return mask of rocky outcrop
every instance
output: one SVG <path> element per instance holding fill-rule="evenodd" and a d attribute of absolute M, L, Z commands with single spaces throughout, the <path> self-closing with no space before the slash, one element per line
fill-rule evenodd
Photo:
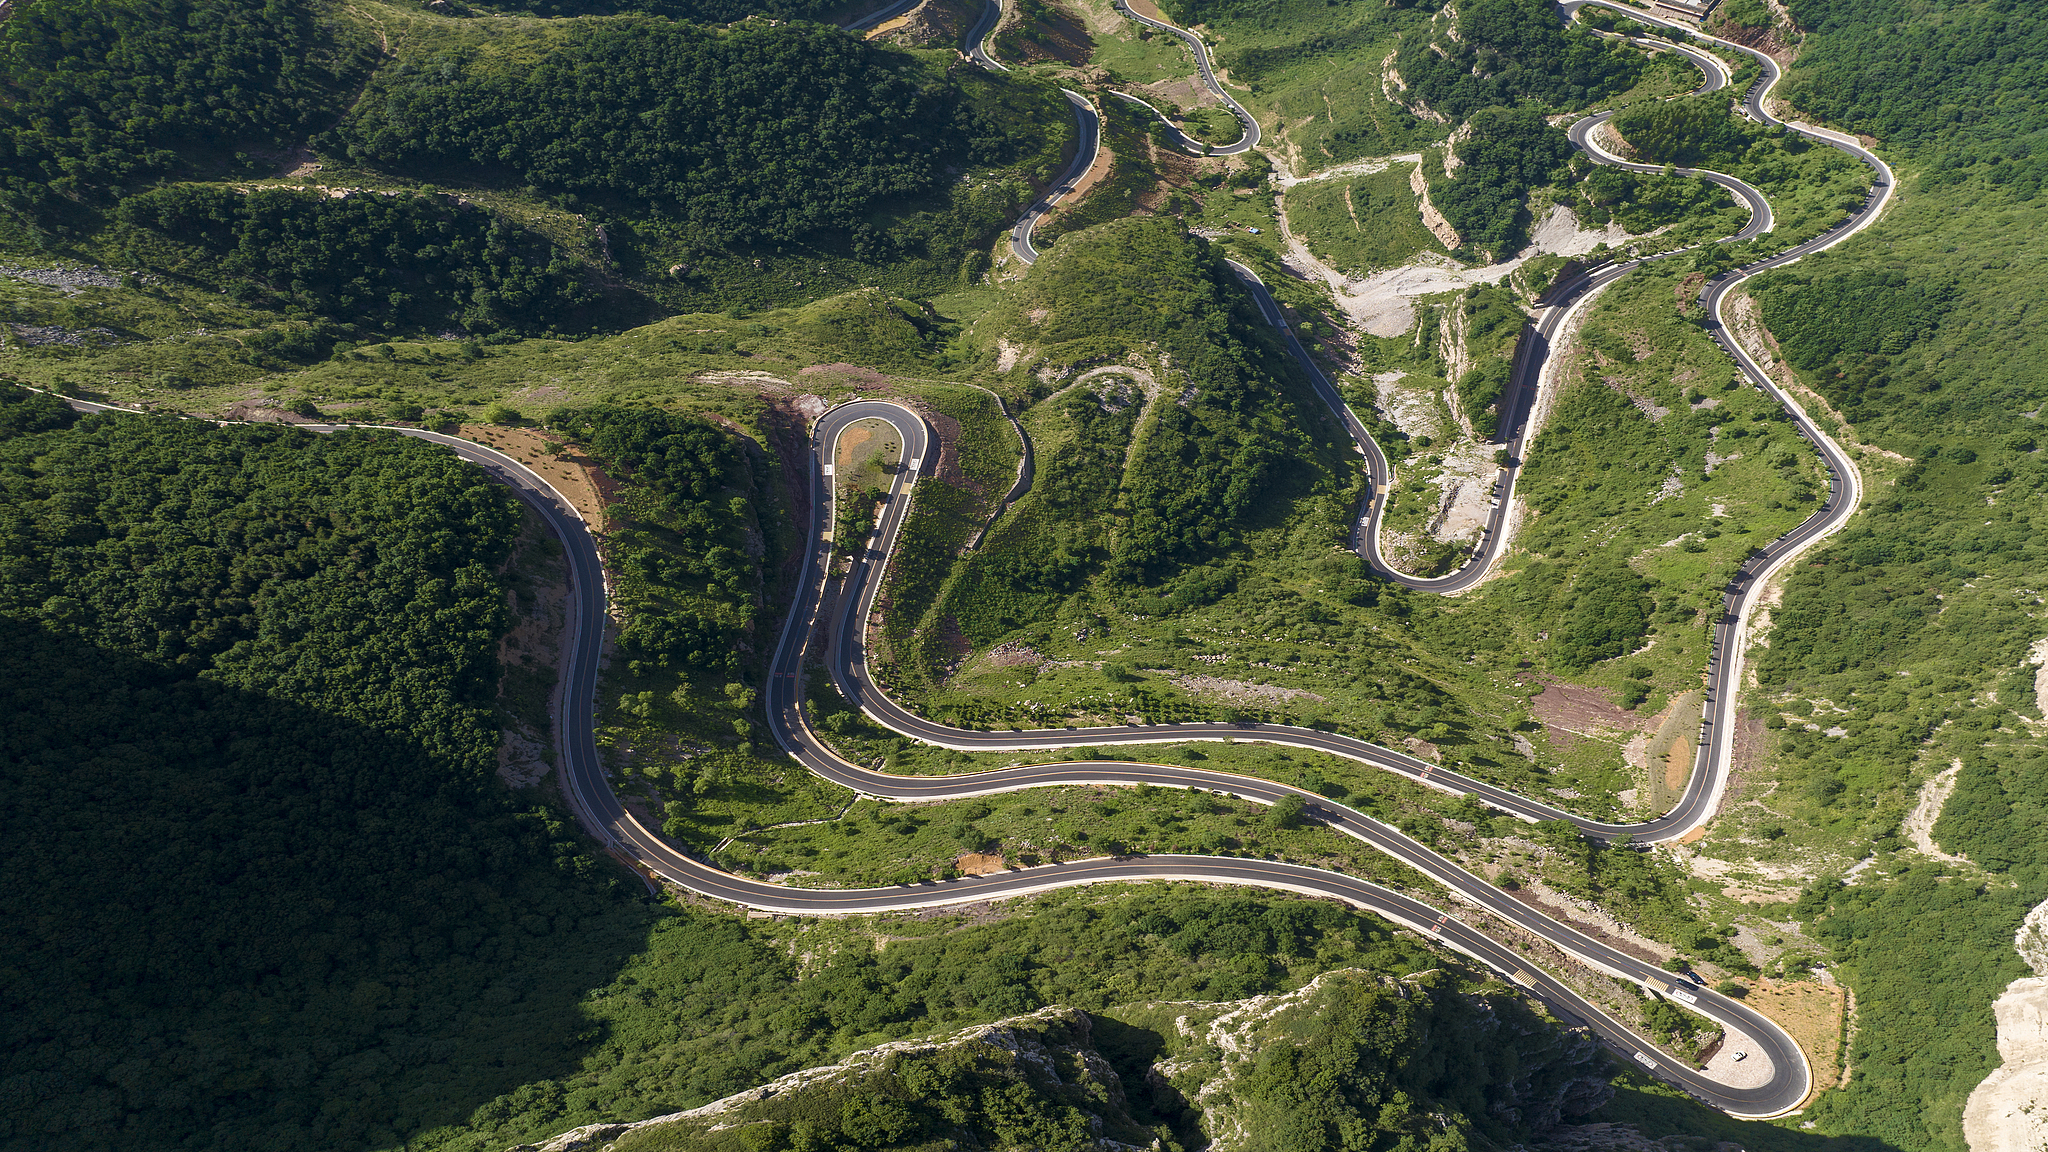
<path fill-rule="evenodd" d="M 1614 1095 L 1607 1061 L 1588 1032 L 1563 1027 L 1514 993 L 1478 991 L 1446 971 L 1432 970 L 1395 979 L 1357 969 L 1326 972 L 1302 988 L 1238 1000 L 1130 1004 L 1117 1010 L 1118 1019 L 1056 1006 L 938 1038 L 890 1043 L 787 1076 L 698 1108 L 641 1121 L 592 1124 L 507 1152 L 571 1152 L 658 1147 L 753 1147 L 908 1146 L 941 1136 L 957 1146 L 1093 1148 L 1093 1152 L 1135 1152 L 1158 1145 L 1159 1124 L 1208 1135 L 1211 1152 L 1234 1152 L 1287 1125 L 1310 1099 L 1332 1122 L 1370 1136 L 1379 1130 L 1379 1101 L 1399 1083 L 1413 1085 L 1407 1104 L 1446 1130 L 1469 1130 L 1477 1110 L 1524 1138 L 1540 1138 L 1604 1105 Z M 1425 1089 L 1447 1068 L 1456 1069 L 1456 1104 Z"/>
<path fill-rule="evenodd" d="M 677 1130 L 663 1135 L 669 1143 L 684 1143 L 688 1137 L 740 1127 L 788 1127 L 793 1112 L 840 1114 L 847 1100 L 861 1098 L 943 1097 L 969 1080 L 974 1088 L 986 1088 L 985 1080 L 1028 1087 L 1027 1101 L 1006 1095 L 1009 1107 L 1028 1109 L 1030 1097 L 1046 1100 L 1054 1108 L 1080 1108 L 1101 1152 L 1117 1152 L 1143 1133 L 1128 1117 L 1121 1083 L 1109 1062 L 1093 1048 L 1091 1016 L 1074 1008 L 1048 1007 L 1039 1011 L 933 1039 L 890 1043 L 849 1055 L 841 1063 L 805 1069 L 697 1108 L 635 1122 L 599 1123 L 570 1130 L 541 1143 L 516 1145 L 507 1152 L 579 1152 L 604 1148 L 632 1134 L 658 1128 Z M 820 1131 L 821 1140 L 834 1134 Z"/>
<path fill-rule="evenodd" d="M 1458 993 L 1442 972 L 1431 971 L 1393 979 L 1352 969 L 1325 973 L 1298 990 L 1224 1003 L 1175 1005 L 1173 1057 L 1154 1066 L 1153 1080 L 1169 1085 L 1201 1112 L 1201 1128 L 1211 1136 L 1210 1152 L 1239 1152 L 1283 1122 L 1292 1094 L 1275 1088 L 1270 1069 L 1289 1063 L 1275 1060 L 1275 1048 L 1317 1053 L 1336 1037 L 1370 1036 L 1381 1049 L 1374 1067 L 1397 1080 L 1406 1061 L 1442 1061 L 1459 1068 L 1467 1086 L 1479 1088 L 1490 1116 L 1528 1135 L 1541 1135 L 1603 1106 L 1614 1094 L 1596 1042 L 1583 1031 L 1566 1029 L 1531 1011 L 1518 998 Z M 1365 1085 L 1350 1083 L 1339 1062 L 1316 1062 L 1315 1092 L 1339 1100 Z M 1452 1129 L 1463 1120 L 1434 1101 L 1419 1095 L 1410 1104 Z"/>
<path fill-rule="evenodd" d="M 1423 222 L 1437 240 L 1447 248 L 1455 250 L 1463 246 L 1463 239 L 1459 234 L 1433 205 L 1428 194 L 1427 180 L 1423 174 L 1422 165 L 1418 164 L 1411 176 L 1411 188 L 1418 197 Z"/>
<path fill-rule="evenodd" d="M 1994 1006 L 1998 1050 L 2003 1063 L 1971 1093 L 1964 1114 L 1964 1133 L 1970 1152 L 2037 1152 L 2048 1145 L 2048 901 L 2030 911 L 2015 938 L 2015 948 L 2037 975 L 2012 982 Z"/>

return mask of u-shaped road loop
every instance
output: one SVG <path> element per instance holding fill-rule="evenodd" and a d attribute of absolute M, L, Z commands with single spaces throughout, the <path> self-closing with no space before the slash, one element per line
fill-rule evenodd
<path fill-rule="evenodd" d="M 1197 723 L 1012 731 L 956 730 L 901 708 L 874 680 L 867 661 L 866 628 L 885 568 L 935 444 L 920 416 L 894 401 L 860 400 L 830 409 L 814 426 L 809 463 L 810 524 L 801 578 L 773 656 L 763 696 L 770 728 L 782 749 L 816 775 L 870 797 L 911 802 L 940 801 L 1054 786 L 1161 786 L 1208 790 L 1267 805 L 1297 795 L 1308 818 L 1393 856 L 1442 886 L 1463 904 L 1514 926 L 1591 968 L 1683 1002 L 1689 1009 L 1750 1037 L 1753 1054 L 1772 1070 L 1765 1084 L 1740 1088 L 1715 1081 L 1647 1044 L 1596 1005 L 1508 945 L 1413 897 L 1340 873 L 1270 860 L 1177 855 L 1093 859 L 974 877 L 873 889 L 803 889 L 736 876 L 682 851 L 639 822 L 611 789 L 596 742 L 596 704 L 608 616 L 608 590 L 596 541 L 573 505 L 538 474 L 505 453 L 450 435 L 404 429 L 480 465 L 539 513 L 564 543 L 572 582 L 557 700 L 563 793 L 581 824 L 607 846 L 682 889 L 751 908 L 801 915 L 867 914 L 1013 898 L 1084 884 L 1165 880 L 1257 887 L 1335 899 L 1400 923 L 1486 965 L 1565 1015 L 1577 1019 L 1644 1068 L 1732 1115 L 1756 1119 L 1797 1109 L 1813 1084 L 1806 1058 L 1785 1031 L 1740 1001 L 1686 982 L 1535 911 L 1422 844 L 1361 812 L 1289 785 L 1213 770 L 1126 761 L 1060 761 L 948 776 L 909 778 L 850 764 L 815 734 L 804 712 L 805 668 L 821 658 L 837 690 L 875 721 L 913 739 L 960 751 L 1033 753 L 1085 747 L 1228 741 L 1268 742 L 1342 756 L 1528 820 L 1567 820 L 1596 840 L 1674 841 L 1709 821 L 1725 790 L 1745 631 L 1757 595 L 1774 573 L 1848 520 L 1860 498 L 1860 479 L 1850 459 L 1728 334 L 1722 308 L 1730 292 L 1746 278 L 1837 243 L 1873 222 L 1891 195 L 1892 174 L 1882 161 L 1845 137 L 1801 129 L 1869 164 L 1878 175 L 1870 200 L 1848 223 L 1772 258 L 1710 279 L 1703 297 L 1713 335 L 1754 385 L 1776 398 L 1831 468 L 1831 492 L 1820 510 L 1788 534 L 1751 554 L 1727 585 L 1707 669 L 1709 686 L 1698 760 L 1687 789 L 1671 812 L 1635 825 L 1594 821 L 1393 750 L 1340 734 L 1286 725 Z M 1362 555 L 1387 578 L 1413 588 L 1452 594 L 1475 586 L 1501 553 L 1532 401 L 1553 341 L 1591 296 L 1640 262 L 1598 268 L 1565 289 L 1534 325 L 1516 366 L 1503 470 L 1480 553 L 1463 570 L 1426 580 L 1391 569 L 1377 551 L 1378 524 L 1393 474 L 1386 458 L 1286 325 L 1277 303 L 1247 268 L 1236 269 L 1312 384 L 1351 434 L 1373 481 L 1357 540 Z M 896 428 L 902 453 L 872 535 L 859 541 L 832 541 L 832 481 L 825 471 L 844 429 L 861 419 L 881 419 Z M 1758 53 L 1672 25 L 1669 30 L 1758 58 L 1764 77 L 1744 96 L 1748 114 L 1772 124 L 1763 103 L 1778 78 L 1777 65 Z M 1702 172 L 1744 196 L 1754 210 L 1744 238 L 1769 228 L 1769 206 L 1738 180 Z M 1709 91 L 1727 80 L 1717 60 L 1680 47 L 1707 72 Z M 1066 189 L 1093 158 L 1093 132 L 1086 132 Z M 1598 116 L 1575 126 L 1574 139 L 1585 145 Z M 1192 39 L 1205 81 L 1215 86 L 1204 50 Z M 980 43 L 995 22 L 988 18 L 970 40 L 980 61 Z M 846 552 L 848 571 L 833 576 L 834 548 Z M 1018 254 L 1036 256 L 1022 221 Z M 1093 117 L 1085 99 L 1070 93 L 1078 113 Z M 1251 148 L 1258 129 L 1240 109 Z M 1648 23 L 1642 12 L 1606 4 Z"/>
<path fill-rule="evenodd" d="M 1730 292 L 1746 278 L 1834 245 L 1873 223 L 1890 198 L 1894 177 L 1882 160 L 1845 137 L 1808 131 L 1869 165 L 1876 177 L 1864 208 L 1836 228 L 1760 263 L 1713 277 L 1702 294 L 1711 332 L 1752 384 L 1776 399 L 1830 467 L 1829 497 L 1805 523 L 1748 557 L 1725 587 L 1707 668 L 1708 690 L 1694 771 L 1676 807 L 1659 818 L 1631 825 L 1594 821 L 1377 745 L 1333 733 L 1282 725 L 1178 724 L 996 732 L 956 729 L 932 722 L 896 704 L 874 680 L 867 665 L 866 624 L 931 440 L 923 421 L 905 407 L 885 401 L 858 401 L 827 412 L 814 427 L 811 542 L 799 595 L 775 654 L 767 695 L 770 725 L 783 749 L 815 773 L 867 795 L 906 801 L 944 800 L 1055 785 L 1159 785 L 1210 789 L 1269 804 L 1290 793 L 1300 796 L 1314 819 L 1396 857 L 1442 884 L 1464 902 L 1529 931 L 1591 967 L 1676 997 L 1704 1015 L 1750 1036 L 1773 1071 L 1762 1087 L 1735 1089 L 1705 1078 L 1652 1050 L 1572 990 L 1451 916 L 1374 885 L 1320 870 L 1229 858 L 1162 857 L 1070 863 L 892 891 L 803 893 L 715 873 L 721 897 L 786 912 L 846 911 L 973 901 L 1111 879 L 1176 878 L 1273 887 L 1330 896 L 1379 912 L 1481 960 L 1587 1024 L 1651 1069 L 1732 1115 L 1777 1116 L 1796 1108 L 1812 1086 L 1805 1057 L 1782 1029 L 1736 1001 L 1699 987 L 1674 987 L 1665 973 L 1548 919 L 1396 830 L 1342 805 L 1269 781 L 1182 766 L 1103 761 L 1061 762 L 945 777 L 899 777 L 847 763 L 817 737 L 804 716 L 802 671 L 815 642 L 838 691 L 874 721 L 910 738 L 961 751 L 1041 752 L 1092 746 L 1178 743 L 1194 740 L 1256 740 L 1342 755 L 1530 820 L 1563 819 L 1599 840 L 1675 841 L 1710 820 L 1725 792 L 1748 623 L 1760 591 L 1785 564 L 1844 524 L 1860 502 L 1860 477 L 1845 451 L 1729 336 L 1723 310 Z M 1392 568 L 1378 551 L 1379 524 L 1393 475 L 1390 463 L 1285 323 L 1278 305 L 1248 268 L 1234 267 L 1317 391 L 1351 434 L 1373 480 L 1355 541 L 1367 562 L 1389 579 L 1420 590 L 1454 594 L 1478 585 L 1501 554 L 1534 403 L 1555 343 L 1595 295 L 1643 262 L 1636 260 L 1595 269 L 1553 293 L 1520 350 L 1503 420 L 1505 458 L 1479 552 L 1464 568 L 1445 577 L 1419 578 Z M 897 429 L 904 456 L 871 539 L 848 543 L 848 572 L 830 579 L 833 543 L 825 536 L 832 500 L 820 464 L 832 458 L 840 431 L 860 419 L 882 419 Z M 1743 97 L 1744 111 L 1762 123 L 1777 124 L 1764 105 L 1780 74 L 1776 64 L 1760 53 L 1668 23 L 1647 20 L 1675 35 L 1670 47 L 1702 68 L 1705 93 L 1726 87 L 1731 74 L 1718 58 L 1682 42 L 1689 37 L 1757 60 L 1762 77 Z M 1750 221 L 1728 240 L 1747 240 L 1772 230 L 1771 206 L 1758 190 L 1724 173 L 1684 171 L 1720 183 L 1750 208 Z M 1598 162 L 1646 170 L 1598 149 L 1592 134 L 1611 114 L 1597 113 L 1572 126 L 1572 139 Z M 1215 85 L 1204 47 L 1185 32 L 1133 14 L 1120 2 L 1119 11 L 1189 39 L 1206 82 Z M 633 840 L 644 855 L 661 841 L 641 831 Z M 1028 228 L 1021 221 L 1016 248 L 1029 261 Z"/>

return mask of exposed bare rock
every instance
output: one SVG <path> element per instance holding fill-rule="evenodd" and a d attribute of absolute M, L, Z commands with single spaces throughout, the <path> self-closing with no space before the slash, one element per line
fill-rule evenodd
<path fill-rule="evenodd" d="M 1971 1152 L 2037 1152 L 2048 1145 L 2048 1077 L 2048 901 L 2030 911 L 2015 938 L 2015 949 L 2038 975 L 2012 982 L 1994 1005 L 1998 1050 L 2003 1062 L 1970 1095 L 1963 1118 L 1964 1135 Z"/>

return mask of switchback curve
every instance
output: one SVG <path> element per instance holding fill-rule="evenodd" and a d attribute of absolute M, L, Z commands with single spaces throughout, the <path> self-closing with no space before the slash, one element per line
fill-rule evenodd
<path fill-rule="evenodd" d="M 572 506 L 542 478 L 503 453 L 455 438 L 411 429 L 404 433 L 443 444 L 489 471 L 539 512 L 565 544 L 573 582 L 560 693 L 564 793 L 584 826 L 680 887 L 744 905 L 794 913 L 841 914 L 975 902 L 1095 882 L 1174 879 L 1268 887 L 1339 899 L 1403 923 L 1479 960 L 1590 1027 L 1649 1069 L 1731 1114 L 1758 1118 L 1796 1109 L 1812 1084 L 1804 1055 L 1782 1030 L 1747 1006 L 1702 988 L 1675 987 L 1666 974 L 1534 912 L 1419 843 L 1355 810 L 1268 780 L 1176 766 L 1112 762 L 1062 762 L 949 777 L 896 777 L 847 764 L 818 739 L 803 716 L 801 670 L 819 624 L 827 625 L 826 664 L 841 690 L 874 719 L 915 737 L 955 748 L 1034 750 L 1092 745 L 1252 739 L 1342 754 L 1531 819 L 1569 819 L 1591 835 L 1669 839 L 1706 821 L 1718 802 L 1727 769 L 1726 727 L 1734 692 L 1717 691 L 1704 727 L 1718 755 L 1703 744 L 1701 768 L 1673 813 L 1636 826 L 1594 823 L 1375 745 L 1330 733 L 1272 725 L 1173 725 L 992 734 L 942 728 L 897 707 L 867 676 L 862 632 L 930 442 L 923 421 L 899 405 L 866 400 L 832 410 L 817 424 L 811 472 L 812 529 L 800 591 L 775 652 L 766 701 L 771 727 L 784 749 L 816 773 L 873 796 L 931 801 L 1062 784 L 1150 784 L 1215 789 L 1263 803 L 1300 795 L 1311 818 L 1402 859 L 1468 903 L 1523 928 L 1597 969 L 1684 1001 L 1697 1012 L 1751 1036 L 1773 1075 L 1762 1088 L 1733 1088 L 1714 1082 L 1654 1051 L 1567 986 L 1476 930 L 1412 898 L 1341 874 L 1262 860 L 1177 856 L 1082 861 L 993 876 L 871 890 L 799 890 L 731 875 L 682 853 L 640 824 L 613 795 L 596 748 L 594 709 L 608 595 L 595 542 Z M 1725 332 L 1722 303 L 1740 280 L 1831 245 L 1870 224 L 1890 196 L 1891 174 L 1881 161 L 1852 143 L 1818 137 L 1869 162 L 1880 176 L 1871 202 L 1845 226 L 1760 264 L 1715 278 L 1706 295 L 1716 337 L 1759 387 L 1779 398 L 1836 473 L 1828 502 L 1812 519 L 1752 557 L 1729 585 L 1710 670 L 1718 689 L 1738 684 L 1741 634 L 1757 589 L 1798 551 L 1840 527 L 1854 508 L 1861 484 L 1849 459 Z M 837 612 L 826 612 L 831 544 L 822 468 L 846 423 L 863 418 L 887 419 L 901 433 L 906 463 L 897 471 L 873 538 L 856 543 Z M 1392 473 L 1376 446 L 1289 332 L 1290 349 L 1353 435 L 1374 471 L 1374 507 Z M 1633 264 L 1598 271 L 1570 289 L 1577 300 L 1630 270 Z M 1778 72 L 1766 59 L 1765 79 L 1746 99 L 1758 116 Z M 1269 293 L 1240 267 L 1268 320 L 1282 319 Z M 1029 214 L 1012 236 L 1021 256 L 1031 259 Z M 1484 547 L 1488 565 L 1502 547 L 1497 516 Z M 1503 508 L 1513 493 L 1511 475 L 1501 490 Z"/>

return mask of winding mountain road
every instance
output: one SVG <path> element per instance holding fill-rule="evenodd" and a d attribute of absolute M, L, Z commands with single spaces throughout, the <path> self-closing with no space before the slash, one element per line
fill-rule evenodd
<path fill-rule="evenodd" d="M 1240 139 L 1228 145 L 1209 145 L 1190 137 L 1156 108 L 1139 98 L 1121 93 L 1116 94 L 1150 109 L 1177 135 L 1180 146 L 1197 154 L 1234 155 L 1250 151 L 1261 142 L 1261 130 L 1255 118 L 1223 88 L 1215 75 L 1207 47 L 1195 33 L 1136 11 L 1127 0 L 1113 0 L 1113 9 L 1131 21 L 1174 36 L 1190 48 L 1204 86 L 1230 110 L 1240 126 Z"/>
<path fill-rule="evenodd" d="M 1397 858 L 1441 886 L 1463 905 L 1504 921 L 1598 971 L 1638 984 L 1750 1037 L 1752 1058 L 1768 1064 L 1769 1079 L 1753 1088 L 1719 1083 L 1662 1054 L 1518 950 L 1411 896 L 1334 872 L 1267 860 L 1173 855 L 1088 860 L 948 881 L 854 890 L 797 889 L 736 876 L 689 856 L 640 823 L 613 794 L 596 743 L 596 703 L 609 595 L 596 541 L 572 505 L 537 473 L 497 450 L 436 432 L 400 430 L 454 450 L 506 484 L 543 517 L 563 542 L 572 578 L 557 726 L 563 792 L 582 824 L 612 847 L 682 888 L 743 906 L 797 914 L 868 913 L 1011 898 L 1076 885 L 1118 881 L 1177 880 L 1260 887 L 1333 898 L 1382 915 L 1474 958 L 1586 1026 L 1652 1072 L 1737 1117 L 1775 1117 L 1797 1108 L 1811 1087 L 1811 1070 L 1789 1035 L 1740 1001 L 1691 985 L 1534 911 L 1431 849 L 1364 813 L 1284 784 L 1219 771 L 1125 761 L 1063 761 L 943 777 L 893 776 L 846 762 L 817 736 L 803 711 L 804 669 L 820 657 L 839 691 L 875 721 L 912 738 L 957 750 L 1034 752 L 1094 746 L 1252 740 L 1341 755 L 1530 820 L 1567 819 L 1591 837 L 1655 842 L 1676 839 L 1711 819 L 1727 782 L 1732 720 L 1747 626 L 1759 590 L 1783 564 L 1845 523 L 1861 496 L 1853 463 L 1726 333 L 1723 308 L 1729 293 L 1747 277 L 1837 243 L 1872 222 L 1891 194 L 1892 175 L 1879 159 L 1848 140 L 1818 136 L 1870 164 L 1879 176 L 1868 204 L 1848 222 L 1811 242 L 1710 281 L 1704 295 L 1713 333 L 1755 385 L 1779 400 L 1834 473 L 1828 500 L 1805 523 L 1748 558 L 1726 587 L 1708 668 L 1710 688 L 1699 763 L 1672 812 L 1636 825 L 1595 822 L 1389 749 L 1338 734 L 1277 724 L 1184 724 L 994 732 L 945 728 L 901 708 L 875 683 L 866 660 L 866 628 L 888 559 L 935 444 L 923 420 L 902 404 L 864 399 L 829 410 L 815 424 L 811 446 L 809 531 L 798 591 L 774 652 L 764 696 L 769 725 L 782 749 L 817 775 L 869 796 L 906 801 L 945 800 L 1059 785 L 1154 785 L 1210 790 L 1265 804 L 1298 795 L 1309 818 Z M 1357 535 L 1361 554 L 1388 578 L 1421 590 L 1452 593 L 1476 586 L 1500 554 L 1531 405 L 1552 343 L 1596 292 L 1637 266 L 1633 262 L 1596 269 L 1568 287 L 1530 330 L 1504 410 L 1509 452 L 1480 554 L 1457 574 L 1426 580 L 1395 571 L 1378 554 L 1376 537 L 1393 469 L 1290 330 L 1269 292 L 1241 265 L 1236 269 L 1321 396 L 1350 432 L 1373 480 Z M 829 464 L 844 429 L 861 419 L 881 419 L 897 429 L 903 453 L 871 536 L 834 542 Z M 1028 226 L 1058 198 L 1042 199 L 1011 236 L 1020 257 L 1035 259 Z M 1745 106 L 1760 119 L 1777 67 L 1766 60 L 1762 81 L 1745 96 Z M 1092 132 L 1084 143 L 1057 193 L 1069 189 L 1093 157 Z M 1745 195 L 1754 213 L 1744 237 L 1769 228 L 1769 204 Z M 1704 62 L 1711 90 L 1726 82 L 1726 71 Z M 847 555 L 847 572 L 833 574 L 835 545 Z M 1194 41 L 1205 81 L 1215 84 L 1199 41 Z M 1583 146 L 1597 115 L 1573 128 Z M 1079 114 L 1093 115 L 1084 98 L 1070 94 Z M 1739 181 L 1704 172 L 1742 194 Z M 1246 116 L 1248 149 L 1258 130 Z"/>

